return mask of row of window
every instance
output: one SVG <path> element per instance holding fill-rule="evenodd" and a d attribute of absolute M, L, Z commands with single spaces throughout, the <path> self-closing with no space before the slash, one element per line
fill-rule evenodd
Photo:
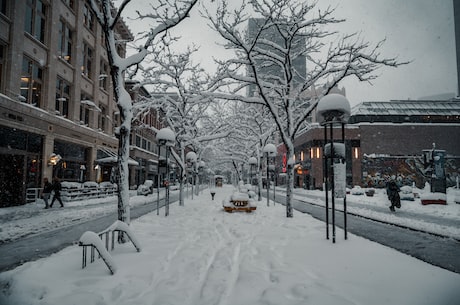
<path fill-rule="evenodd" d="M 33 105 L 37 107 L 41 107 L 42 91 L 44 80 L 44 72 L 38 63 L 24 56 L 23 60 L 21 82 L 21 91 L 22 101 Z M 71 84 L 65 80 L 57 76 L 56 84 L 55 109 L 56 113 L 64 117 L 69 117 L 69 104 L 72 100 L 71 95 Z M 80 122 L 83 124 L 90 125 L 90 111 L 95 111 L 99 112 L 97 125 L 102 131 L 106 131 L 108 114 L 106 107 L 94 104 L 82 103 L 80 106 Z M 86 94 L 82 94 L 79 101 L 92 101 L 92 97 Z M 114 115 L 112 119 L 116 123 L 118 118 Z"/>
<path fill-rule="evenodd" d="M 45 44 L 46 23 L 48 11 L 48 6 L 45 1 L 41 0 L 26 0 L 26 10 L 25 27 L 25 31 L 38 40 Z M 85 2 L 83 9 L 83 23 L 87 29 L 94 33 L 95 30 L 95 18 L 94 14 L 91 9 L 89 3 Z M 0 0 L 0 12 L 7 16 L 8 13 L 8 0 Z M 62 0 L 71 10 L 75 10 L 75 2 L 72 0 Z"/>
<path fill-rule="evenodd" d="M 157 153 L 157 145 L 148 139 L 145 138 L 140 136 L 141 135 L 135 135 L 133 143 L 130 145 L 133 145 L 139 148 L 146 150 L 150 152 Z"/>

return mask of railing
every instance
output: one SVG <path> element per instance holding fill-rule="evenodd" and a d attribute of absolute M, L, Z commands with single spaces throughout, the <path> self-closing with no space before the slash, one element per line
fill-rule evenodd
<path fill-rule="evenodd" d="M 63 182 L 61 192 L 61 199 L 66 202 L 84 199 L 99 198 L 115 195 L 117 194 L 117 185 L 113 184 L 104 183 L 104 184 L 91 183 L 85 182 L 86 183 Z M 26 188 L 26 203 L 35 202 L 39 198 L 42 188 Z"/>
<path fill-rule="evenodd" d="M 40 193 L 42 189 L 43 188 L 27 188 L 26 191 L 26 203 L 28 203 L 35 202 L 39 197 Z"/>
<path fill-rule="evenodd" d="M 112 225 L 102 232 L 96 233 L 90 231 L 84 232 L 79 241 L 79 246 L 83 247 L 82 256 L 82 268 L 86 268 L 88 255 L 87 252 L 88 247 L 90 247 L 90 263 L 95 262 L 95 251 L 99 253 L 99 258 L 102 258 L 111 273 L 114 274 L 117 269 L 116 265 L 109 251 L 114 250 L 115 242 L 115 233 L 117 233 L 119 238 L 121 234 L 126 234 L 138 252 L 140 252 L 141 248 L 140 244 L 128 225 L 126 223 L 117 220 Z M 103 244 L 105 239 L 105 245 Z M 111 240 L 111 246 L 109 245 Z"/>

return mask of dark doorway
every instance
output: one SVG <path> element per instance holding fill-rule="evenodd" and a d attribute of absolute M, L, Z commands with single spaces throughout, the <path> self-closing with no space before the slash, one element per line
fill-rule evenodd
<path fill-rule="evenodd" d="M 24 175 L 24 155 L 0 155 L 0 207 L 3 207 L 17 205 L 25 204 L 23 179 Z"/>

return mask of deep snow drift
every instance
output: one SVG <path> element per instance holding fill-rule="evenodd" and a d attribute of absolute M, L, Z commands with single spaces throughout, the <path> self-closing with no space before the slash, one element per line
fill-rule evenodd
<path fill-rule="evenodd" d="M 33 304 L 48 305 L 86 304 L 90 305 L 115 304 L 194 304 L 226 304 L 231 305 L 246 304 L 403 304 L 408 305 L 457 304 L 460 299 L 460 275 L 425 263 L 391 249 L 350 234 L 347 242 L 339 237 L 335 245 L 324 238 L 325 228 L 324 223 L 296 211 L 293 218 L 285 218 L 285 207 L 278 204 L 267 207 L 263 200 L 254 213 L 224 213 L 221 201 L 233 191 L 231 186 L 218 187 L 214 202 L 207 190 L 193 200 L 187 199 L 184 207 L 172 204 L 169 217 L 151 213 L 132 222 L 131 229 L 141 244 L 143 250 L 138 253 L 131 244 L 117 245 L 111 253 L 118 268 L 115 275 L 111 275 L 101 258 L 81 270 L 82 248 L 75 245 L 47 258 L 25 264 L 15 269 L 0 274 L 0 304 Z M 339 228 L 336 236 L 344 236 Z"/>

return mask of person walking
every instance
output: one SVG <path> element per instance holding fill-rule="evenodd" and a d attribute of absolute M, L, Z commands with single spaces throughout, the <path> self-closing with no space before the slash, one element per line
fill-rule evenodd
<path fill-rule="evenodd" d="M 45 202 L 45 209 L 48 209 L 49 207 L 49 200 L 51 193 L 53 189 L 53 185 L 49 182 L 48 178 L 45 177 L 44 180 L 44 186 L 41 197 Z"/>
<path fill-rule="evenodd" d="M 400 189 L 399 187 L 394 180 L 392 180 L 388 183 L 387 188 L 387 196 L 391 203 L 391 206 L 388 208 L 393 212 L 395 211 L 395 207 L 400 208 L 401 206 L 400 196 L 399 193 Z"/>
<path fill-rule="evenodd" d="M 55 177 L 53 179 L 53 186 L 54 196 L 51 202 L 50 207 L 52 207 L 55 200 L 57 199 L 61 205 L 61 207 L 64 207 L 63 203 L 60 196 L 60 192 L 62 187 L 60 182 L 59 178 Z"/>

